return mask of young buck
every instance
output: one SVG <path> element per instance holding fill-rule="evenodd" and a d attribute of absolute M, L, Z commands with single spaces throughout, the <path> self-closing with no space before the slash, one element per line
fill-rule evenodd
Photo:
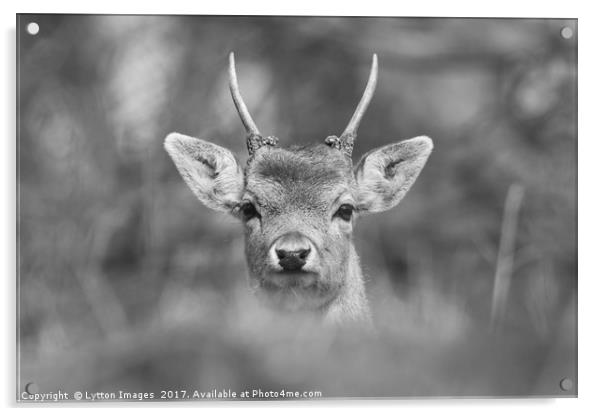
<path fill-rule="evenodd" d="M 264 137 L 254 122 L 244 102 L 238 86 L 234 57 L 232 52 L 229 57 L 229 81 L 231 94 L 245 129 L 249 158 L 245 167 L 241 166 L 229 150 L 210 142 L 176 133 L 169 134 L 165 141 L 165 147 L 184 180 L 198 199 L 208 207 L 218 211 L 228 212 L 241 219 L 244 225 L 247 262 L 251 287 L 257 295 L 273 308 L 294 312 L 310 312 L 329 322 L 371 321 L 359 259 L 352 242 L 352 229 L 357 215 L 388 210 L 397 205 L 417 178 L 433 147 L 431 139 L 423 136 L 377 148 L 364 155 L 354 169 L 351 156 L 359 124 L 372 98 L 377 83 L 378 61 L 374 54 L 369 79 L 362 97 L 348 125 L 340 136 L 328 136 L 323 143 L 310 146 L 283 148 L 277 146 L 278 138 L 270 136 Z"/>

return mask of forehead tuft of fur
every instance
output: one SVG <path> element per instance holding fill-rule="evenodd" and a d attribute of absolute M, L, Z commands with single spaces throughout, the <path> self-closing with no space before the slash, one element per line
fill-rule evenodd
<path fill-rule="evenodd" d="M 330 185 L 342 182 L 346 183 L 353 178 L 353 170 L 351 161 L 339 151 L 323 144 L 307 146 L 295 146 L 288 148 L 282 148 L 264 147 L 250 160 L 246 170 L 246 178 L 252 176 L 286 185 L 301 183 L 312 186 L 319 186 Z"/>
<path fill-rule="evenodd" d="M 248 163 L 245 174 L 245 190 L 254 196 L 257 203 L 264 209 L 266 213 L 277 214 L 294 211 L 303 212 L 308 216 L 320 216 L 330 209 L 333 202 L 340 194 L 346 192 L 355 193 L 355 182 L 351 160 L 339 151 L 323 144 L 309 146 L 284 148 L 266 147 L 259 149 Z"/>

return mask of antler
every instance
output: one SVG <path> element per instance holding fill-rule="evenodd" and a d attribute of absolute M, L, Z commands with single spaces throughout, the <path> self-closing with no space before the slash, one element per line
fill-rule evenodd
<path fill-rule="evenodd" d="M 245 104 L 240 91 L 237 78 L 235 63 L 234 53 L 230 51 L 229 58 L 229 85 L 231 94 L 236 108 L 247 133 L 247 148 L 251 157 L 257 149 L 264 145 L 276 145 L 278 139 L 274 137 L 270 136 L 263 138 L 259 130 L 253 120 Z"/>
<path fill-rule="evenodd" d="M 371 69 L 370 75 L 362 97 L 350 121 L 340 137 L 334 136 L 330 136 L 326 138 L 326 143 L 342 151 L 351 158 L 355 138 L 356 138 L 359 125 L 366 110 L 369 105 L 374 93 L 377 84 L 378 72 L 378 59 L 376 54 L 373 54 Z"/>

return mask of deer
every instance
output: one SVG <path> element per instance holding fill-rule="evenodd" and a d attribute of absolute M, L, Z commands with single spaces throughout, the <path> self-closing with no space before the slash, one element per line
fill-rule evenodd
<path fill-rule="evenodd" d="M 376 89 L 378 73 L 378 56 L 373 54 L 369 77 L 362 96 L 348 124 L 339 136 L 329 134 L 322 143 L 281 147 L 277 136 L 263 136 L 253 120 L 243 99 L 238 83 L 234 53 L 229 53 L 229 87 L 233 101 L 246 133 L 246 143 L 249 155 L 245 166 L 241 165 L 230 150 L 212 142 L 178 133 L 169 133 L 163 145 L 186 184 L 202 204 L 216 211 L 233 215 L 243 223 L 248 280 L 252 292 L 270 310 L 293 314 L 309 314 L 326 323 L 339 324 L 347 323 L 371 325 L 372 319 L 359 258 L 352 239 L 352 231 L 358 217 L 391 209 L 402 200 L 422 170 L 433 148 L 432 140 L 424 135 L 376 148 L 364 154 L 354 167 L 352 153 L 359 126 Z"/>

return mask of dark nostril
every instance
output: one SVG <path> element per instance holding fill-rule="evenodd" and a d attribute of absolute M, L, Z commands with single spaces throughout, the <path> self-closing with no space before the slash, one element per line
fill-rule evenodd
<path fill-rule="evenodd" d="M 299 258 L 303 260 L 305 260 L 306 259 L 310 252 L 310 248 L 306 248 L 308 249 L 303 249 L 298 251 L 299 253 Z"/>
<path fill-rule="evenodd" d="M 301 249 L 292 251 L 280 249 L 276 249 L 276 254 L 279 260 L 281 260 L 290 257 L 297 257 L 303 260 L 305 260 L 308 256 L 311 250 L 312 249 L 308 248 L 306 249 Z"/>

